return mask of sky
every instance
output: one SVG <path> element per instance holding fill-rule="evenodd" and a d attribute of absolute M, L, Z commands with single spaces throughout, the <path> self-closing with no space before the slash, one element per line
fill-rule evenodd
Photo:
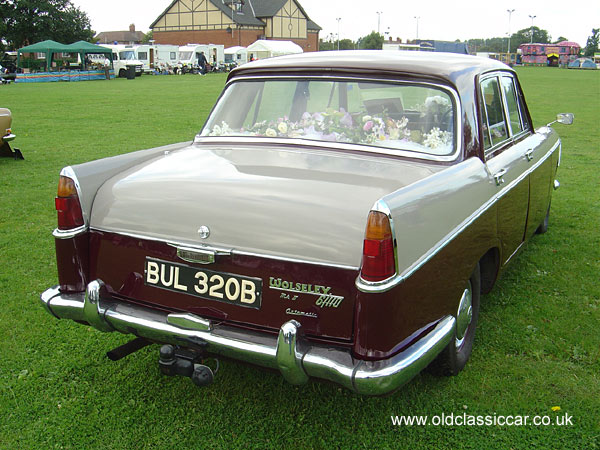
<path fill-rule="evenodd" d="M 528 16 L 534 16 L 533 25 L 547 30 L 553 39 L 563 36 L 584 46 L 593 28 L 600 28 L 600 3 L 596 0 L 506 0 L 498 1 L 466 0 L 435 0 L 406 2 L 395 0 L 360 1 L 356 0 L 299 0 L 301 5 L 312 20 L 322 27 L 320 37 L 326 39 L 332 35 L 336 37 L 339 29 L 340 39 L 348 38 L 354 40 L 375 31 L 406 41 L 418 37 L 422 39 L 449 40 L 461 39 L 503 37 L 532 25 L 532 19 Z M 170 5 L 171 0 L 70 0 L 73 4 L 85 11 L 91 19 L 93 31 L 106 31 L 126 30 L 132 22 L 139 31 L 147 32 L 151 23 Z M 510 15 L 510 23 L 508 10 L 515 10 Z"/>

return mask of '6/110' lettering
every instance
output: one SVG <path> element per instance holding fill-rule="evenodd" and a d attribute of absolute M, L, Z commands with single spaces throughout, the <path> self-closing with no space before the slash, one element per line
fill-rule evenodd
<path fill-rule="evenodd" d="M 196 271 L 194 275 L 194 285 L 188 286 L 181 278 L 180 267 L 168 264 L 164 264 L 148 260 L 146 274 L 146 283 L 152 285 L 184 292 L 194 293 L 201 296 L 207 296 L 211 298 L 222 300 L 228 300 L 232 302 L 240 302 L 244 304 L 251 305 L 255 303 L 257 298 L 256 286 L 251 280 L 239 279 L 214 273 L 209 275 L 203 271 Z M 193 291 L 190 291 L 190 286 Z"/>

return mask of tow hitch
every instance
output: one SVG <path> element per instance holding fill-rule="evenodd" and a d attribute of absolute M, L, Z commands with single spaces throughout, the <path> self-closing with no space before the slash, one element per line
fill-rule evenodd
<path fill-rule="evenodd" d="M 210 385 L 214 380 L 214 375 L 218 372 L 219 366 L 219 361 L 215 359 L 216 363 L 216 367 L 214 371 L 208 366 L 204 364 L 205 359 L 203 354 L 193 350 L 176 347 L 172 345 L 164 345 L 160 348 L 159 357 L 159 367 L 162 374 L 169 376 L 180 376 L 189 377 L 197 386 L 202 387 Z"/>
<path fill-rule="evenodd" d="M 219 361 L 214 359 L 216 365 L 214 371 L 208 366 L 202 363 L 206 361 L 204 353 L 200 350 L 186 349 L 171 345 L 164 345 L 160 348 L 159 355 L 159 368 L 161 373 L 168 376 L 180 376 L 189 377 L 197 386 L 202 387 L 208 386 L 214 381 L 214 377 L 219 369 Z M 153 343 L 143 338 L 139 337 L 108 352 L 107 357 L 113 361 L 117 361 Z"/>

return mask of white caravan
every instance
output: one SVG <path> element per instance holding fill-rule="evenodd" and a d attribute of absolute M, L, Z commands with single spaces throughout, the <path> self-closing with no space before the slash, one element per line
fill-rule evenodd
<path fill-rule="evenodd" d="M 175 45 L 151 44 L 141 44 L 132 46 L 137 55 L 137 59 L 143 63 L 143 69 L 145 73 L 150 73 L 159 68 L 172 67 L 177 65 L 179 58 L 179 47 Z"/>
<path fill-rule="evenodd" d="M 187 45 L 179 47 L 179 63 L 186 65 L 197 66 L 199 58 L 201 52 L 203 52 L 208 63 L 214 66 L 218 67 L 224 64 L 225 60 L 224 46 L 215 44 L 187 44 Z"/>
<path fill-rule="evenodd" d="M 235 63 L 233 64 L 240 65 L 245 64 L 248 60 L 248 50 L 244 47 L 238 46 L 234 46 L 224 50 L 225 56 L 225 63 L 228 64 Z"/>

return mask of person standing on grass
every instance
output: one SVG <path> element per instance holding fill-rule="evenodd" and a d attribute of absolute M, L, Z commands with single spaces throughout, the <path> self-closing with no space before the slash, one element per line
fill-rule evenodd
<path fill-rule="evenodd" d="M 207 72 L 206 71 L 207 60 L 204 54 L 204 52 L 201 52 L 198 59 L 198 63 L 201 69 L 200 74 L 203 75 Z"/>
<path fill-rule="evenodd" d="M 108 57 L 106 55 L 103 63 L 105 72 L 106 79 L 109 80 L 110 80 L 110 61 Z"/>

